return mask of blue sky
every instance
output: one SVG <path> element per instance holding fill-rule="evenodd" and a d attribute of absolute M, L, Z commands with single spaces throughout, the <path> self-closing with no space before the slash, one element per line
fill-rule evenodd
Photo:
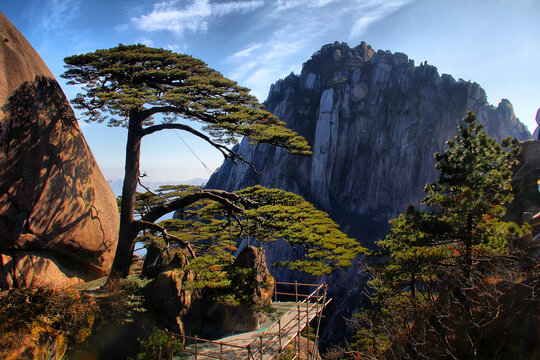
<path fill-rule="evenodd" d="M 261 101 L 265 100 L 270 84 L 292 72 L 299 73 L 304 62 L 323 45 L 338 40 L 353 46 L 365 41 L 375 49 L 404 52 L 418 64 L 425 61 L 438 67 L 440 73 L 449 73 L 455 77 L 478 82 L 487 92 L 489 102 L 496 106 L 503 97 L 512 101 L 516 115 L 533 131 L 536 126 L 534 118 L 540 103 L 540 0 L 215 0 L 3 0 L 0 9 L 31 43 L 60 82 L 68 97 L 73 98 L 77 89 L 65 85 L 59 75 L 64 71 L 63 58 L 67 56 L 112 47 L 118 44 L 144 43 L 150 46 L 167 48 L 200 58 L 225 75 L 250 88 Z M 179 133 L 158 133 L 143 140 L 141 170 L 147 172 L 149 181 L 181 182 L 196 177 L 208 178 L 209 172 L 189 150 L 185 142 L 212 171 L 223 162 L 219 153 L 191 136 Z M 124 129 L 109 128 L 102 124 L 88 124 L 81 122 L 83 132 L 106 178 L 112 180 L 122 178 L 125 137 Z"/>

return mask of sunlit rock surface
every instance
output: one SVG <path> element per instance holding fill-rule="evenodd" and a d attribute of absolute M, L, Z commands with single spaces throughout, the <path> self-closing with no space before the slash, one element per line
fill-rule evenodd
<path fill-rule="evenodd" d="M 109 272 L 116 247 L 119 220 L 115 196 L 101 173 L 81 132 L 73 112 L 63 92 L 51 73 L 34 49 L 12 24 L 0 12 L 0 287 L 66 286 L 103 276 Z"/>

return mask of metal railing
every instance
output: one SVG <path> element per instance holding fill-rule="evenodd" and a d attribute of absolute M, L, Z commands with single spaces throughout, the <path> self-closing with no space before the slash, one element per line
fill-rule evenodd
<path fill-rule="evenodd" d="M 276 282 L 273 295 L 275 302 L 279 296 L 294 298 L 296 304 L 263 332 L 246 345 L 238 345 L 221 341 L 213 341 L 190 336 L 166 332 L 169 336 L 182 339 L 183 344 L 190 344 L 180 352 L 187 354 L 191 354 L 195 360 L 208 359 L 232 360 L 237 359 L 262 360 L 277 358 L 282 358 L 284 354 L 283 350 L 296 338 L 295 346 L 296 352 L 291 360 L 298 359 L 300 352 L 300 334 L 307 327 L 306 355 L 308 359 L 310 355 L 309 347 L 310 343 L 310 322 L 317 317 L 312 354 L 316 354 L 318 335 L 322 310 L 331 301 L 327 299 L 327 284 L 306 284 L 295 282 Z M 294 286 L 294 292 L 277 292 L 277 285 Z M 299 287 L 316 287 L 311 293 L 307 294 L 298 293 Z M 214 349 L 208 350 L 203 347 L 209 345 Z"/>

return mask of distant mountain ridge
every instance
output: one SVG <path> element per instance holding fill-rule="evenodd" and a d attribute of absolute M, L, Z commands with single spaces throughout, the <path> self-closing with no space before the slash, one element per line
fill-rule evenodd
<path fill-rule="evenodd" d="M 364 42 L 353 48 L 344 43 L 335 42 L 324 46 L 305 63 L 300 75 L 292 74 L 272 85 L 265 105 L 269 111 L 279 116 L 291 128 L 307 138 L 313 149 L 313 157 L 304 157 L 288 154 L 285 150 L 262 144 L 251 146 L 248 139 L 243 139 L 237 150 L 246 159 L 254 162 L 261 175 L 254 174 L 248 165 L 235 165 L 225 162 L 209 179 L 206 187 L 233 190 L 256 184 L 285 189 L 299 194 L 329 213 L 350 233 L 369 244 L 386 232 L 388 220 L 403 211 L 409 203 L 417 203 L 423 196 L 424 185 L 435 180 L 437 175 L 434 165 L 433 153 L 444 150 L 445 142 L 456 134 L 456 127 L 468 109 L 474 111 L 490 136 L 500 139 L 508 135 L 524 140 L 532 137 L 526 127 L 515 117 L 511 103 L 503 98 L 497 107 L 488 104 L 485 92 L 477 83 L 458 80 L 447 74 L 439 75 L 437 68 L 424 62 L 417 66 L 404 54 L 380 50 L 376 52 Z"/>

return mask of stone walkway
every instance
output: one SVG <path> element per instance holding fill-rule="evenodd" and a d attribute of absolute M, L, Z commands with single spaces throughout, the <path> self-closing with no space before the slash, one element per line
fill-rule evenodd
<path fill-rule="evenodd" d="M 322 310 L 324 306 L 320 303 L 283 302 L 277 302 L 272 305 L 284 314 L 281 317 L 267 328 L 226 337 L 216 341 L 209 342 L 205 340 L 199 340 L 196 345 L 192 345 L 187 347 L 184 352 L 173 357 L 178 360 L 196 359 L 198 360 L 221 359 L 225 359 L 229 360 L 240 359 L 268 360 L 273 359 L 280 354 L 280 353 Z"/>

